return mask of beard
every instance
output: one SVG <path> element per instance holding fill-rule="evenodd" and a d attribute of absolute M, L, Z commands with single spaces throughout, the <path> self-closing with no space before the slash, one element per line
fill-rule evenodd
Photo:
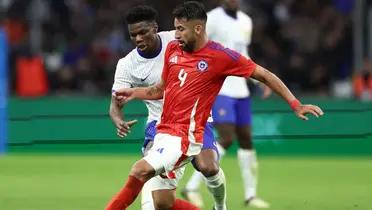
<path fill-rule="evenodd" d="M 181 44 L 183 44 L 182 46 L 182 50 L 191 53 L 189 52 L 193 52 L 195 47 L 194 48 L 195 44 L 195 41 L 189 41 L 188 43 L 184 42 Z"/>

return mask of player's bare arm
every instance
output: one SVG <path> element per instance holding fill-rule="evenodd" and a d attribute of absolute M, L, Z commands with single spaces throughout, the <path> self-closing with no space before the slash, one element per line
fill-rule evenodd
<path fill-rule="evenodd" d="M 145 94 L 149 97 L 155 97 L 155 99 L 161 99 L 163 97 L 163 93 L 164 89 L 163 90 L 163 85 L 162 85 L 156 84 L 158 85 L 150 86 Z"/>
<path fill-rule="evenodd" d="M 113 98 L 112 96 L 109 110 L 109 114 L 111 119 L 115 125 L 117 129 L 117 134 L 119 137 L 123 137 L 127 136 L 128 133 L 130 133 L 130 129 L 137 121 L 138 120 L 127 121 L 129 122 L 124 121 L 122 113 L 122 109 L 124 105 L 123 105 L 121 101 L 117 100 L 114 96 Z"/>
<path fill-rule="evenodd" d="M 154 85 L 147 87 L 127 88 L 120 89 L 114 92 L 113 92 L 112 96 L 117 100 L 120 101 L 125 104 L 131 100 L 135 99 L 146 100 L 158 100 L 163 98 L 164 86 L 164 82 L 162 79 L 160 82 Z"/>
<path fill-rule="evenodd" d="M 323 111 L 317 106 L 309 104 L 304 105 L 300 103 L 287 87 L 277 76 L 268 70 L 258 65 L 254 71 L 251 76 L 251 77 L 260 81 L 268 86 L 275 92 L 283 98 L 289 103 L 299 119 L 308 120 L 308 117 L 305 115 L 309 113 L 317 117 L 323 115 Z"/>

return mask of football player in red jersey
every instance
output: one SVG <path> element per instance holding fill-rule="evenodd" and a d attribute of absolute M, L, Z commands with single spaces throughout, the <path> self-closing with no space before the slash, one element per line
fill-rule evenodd
<path fill-rule="evenodd" d="M 128 25 L 128 30 L 131 38 L 136 47 L 123 58 L 118 61 L 112 91 L 122 88 L 137 87 L 146 87 L 158 83 L 161 79 L 165 53 L 168 43 L 175 39 L 175 31 L 167 31 L 157 32 L 158 26 L 156 19 L 157 13 L 155 9 L 147 5 L 139 5 L 132 8 L 127 12 L 126 21 Z M 214 205 L 217 210 L 222 210 L 226 209 L 225 187 L 225 179 L 223 171 L 219 166 L 219 154 L 216 145 L 216 141 L 213 134 L 212 117 L 207 123 L 204 132 L 203 143 L 203 147 L 201 151 L 193 160 L 193 164 L 196 170 L 200 171 L 205 182 L 214 200 Z M 168 193 L 175 194 L 177 185 L 183 175 L 184 169 L 175 170 L 175 179 L 168 179 L 158 176 L 154 177 L 145 183 L 142 189 L 141 198 L 141 206 L 142 210 L 154 210 L 154 203 L 159 203 L 159 201 L 154 202 L 154 200 L 161 200 Z M 156 125 L 160 118 L 162 110 L 163 100 L 144 101 L 149 113 L 147 120 L 147 124 L 145 128 L 145 136 L 142 150 L 145 156 L 152 146 L 156 131 Z M 117 128 L 117 134 L 121 137 L 126 136 L 129 132 L 131 127 L 135 121 L 125 122 L 123 118 L 122 109 L 126 107 L 112 97 L 110 108 L 110 116 Z M 181 199 L 176 199 L 174 206 L 171 208 L 177 209 L 184 208 L 189 210 L 194 209 L 199 209 L 194 206 L 202 207 L 194 200 L 194 205 Z M 189 194 L 188 198 L 194 198 Z"/>
<path fill-rule="evenodd" d="M 215 42 L 208 40 L 206 30 L 207 15 L 202 4 L 193 0 L 179 5 L 173 12 L 176 31 L 176 41 L 170 42 L 166 50 L 161 82 L 153 86 L 142 88 L 124 88 L 113 93 L 118 100 L 128 101 L 136 98 L 151 100 L 163 98 L 164 102 L 161 120 L 157 127 L 158 131 L 155 137 L 154 144 L 148 155 L 135 163 L 130 172 L 129 177 L 125 185 L 118 194 L 111 201 L 106 209 L 111 210 L 126 209 L 136 198 L 144 183 L 152 177 L 160 174 L 169 178 L 175 177 L 173 170 L 185 166 L 196 155 L 200 153 L 202 147 L 204 128 L 214 101 L 226 77 L 231 76 L 251 77 L 264 83 L 287 101 L 299 119 L 308 120 L 306 114 L 312 114 L 318 117 L 324 114 L 318 106 L 302 104 L 291 92 L 277 76 L 236 52 L 226 48 Z M 164 209 L 174 202 L 175 198 L 170 197 L 162 201 L 170 203 L 155 204 L 155 209 Z"/>

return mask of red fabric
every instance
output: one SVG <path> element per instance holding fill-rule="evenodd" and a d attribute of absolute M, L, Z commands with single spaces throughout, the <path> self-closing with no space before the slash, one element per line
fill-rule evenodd
<path fill-rule="evenodd" d="M 17 95 L 25 97 L 38 97 L 46 95 L 49 91 L 47 75 L 44 66 L 42 59 L 39 57 L 25 58 L 27 57 L 19 57 L 16 62 L 16 73 L 17 71 L 16 85 Z"/>
<path fill-rule="evenodd" d="M 113 197 L 105 209 L 106 210 L 125 210 L 129 205 L 133 203 L 136 198 L 141 191 L 144 184 L 144 183 L 133 176 L 129 176 L 127 181 L 126 183 L 119 193 Z"/>
<path fill-rule="evenodd" d="M 170 209 L 173 210 L 199 210 L 201 209 L 195 206 L 191 203 L 185 200 L 180 199 L 176 199 L 176 200 L 172 208 Z"/>
<path fill-rule="evenodd" d="M 360 97 L 365 90 L 371 94 L 372 94 L 372 76 L 371 76 L 366 80 L 360 75 L 358 75 L 353 78 L 353 82 L 354 94 L 358 97 Z"/>
<path fill-rule="evenodd" d="M 248 77 L 252 74 L 256 67 L 255 63 L 236 52 L 226 48 L 215 42 L 209 41 L 206 46 L 196 52 L 188 53 L 181 49 L 177 41 L 169 42 L 165 55 L 164 66 L 162 77 L 165 85 L 163 110 L 160 123 L 158 126 L 158 133 L 164 133 L 176 136 L 186 137 L 181 140 L 199 143 L 203 143 L 203 134 L 205 125 L 210 114 L 211 108 L 220 89 L 224 81 L 227 76 L 235 76 Z"/>
<path fill-rule="evenodd" d="M 10 45 L 18 45 L 22 43 L 25 39 L 27 34 L 27 28 L 25 23 L 24 22 L 24 21 L 13 19 L 6 19 L 3 24 L 5 30 L 7 34 L 7 37 L 9 41 Z"/>

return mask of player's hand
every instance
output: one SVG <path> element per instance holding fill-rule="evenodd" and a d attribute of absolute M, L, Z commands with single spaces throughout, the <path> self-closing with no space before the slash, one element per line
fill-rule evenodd
<path fill-rule="evenodd" d="M 123 88 L 116 91 L 113 91 L 112 94 L 113 98 L 119 102 L 120 104 L 124 104 L 128 102 L 133 99 L 134 99 L 134 89 L 132 88 Z"/>
<path fill-rule="evenodd" d="M 131 121 L 127 121 L 129 122 L 123 121 L 122 121 L 115 123 L 116 125 L 117 131 L 117 135 L 122 138 L 127 136 L 130 132 L 131 127 L 138 122 L 137 120 L 133 120 Z"/>
<path fill-rule="evenodd" d="M 262 83 L 261 87 L 263 91 L 263 93 L 261 97 L 263 99 L 265 99 L 269 97 L 272 93 L 272 89 L 268 86 Z"/>
<path fill-rule="evenodd" d="M 306 114 L 311 114 L 317 117 L 319 117 L 323 115 L 324 114 L 322 110 L 317 106 L 309 104 L 310 105 L 300 105 L 294 110 L 298 118 L 305 120 L 308 120 L 308 116 L 307 118 Z"/>

